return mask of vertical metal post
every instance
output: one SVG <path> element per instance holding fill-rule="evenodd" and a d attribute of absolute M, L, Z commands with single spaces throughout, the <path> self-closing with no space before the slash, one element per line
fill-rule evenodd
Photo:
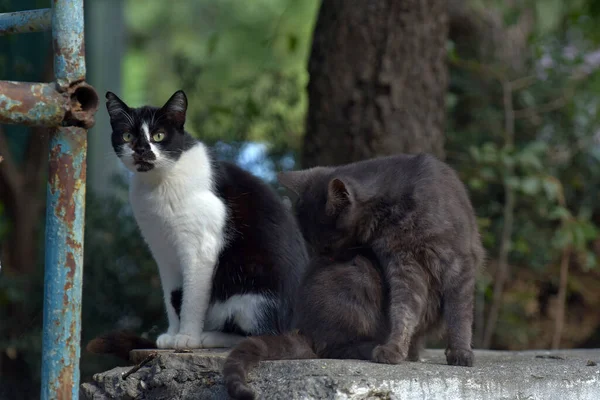
<path fill-rule="evenodd" d="M 45 271 L 41 400 L 77 399 L 79 388 L 79 367 L 81 324 L 81 302 L 85 205 L 87 130 L 79 127 L 59 127 L 53 132 L 50 143 L 50 149 L 45 242 Z M 67 89 L 72 83 L 85 80 L 85 68 L 83 28 L 83 0 L 54 0 L 52 6 L 52 30 L 55 56 L 54 63 L 57 86 L 61 89 Z"/>

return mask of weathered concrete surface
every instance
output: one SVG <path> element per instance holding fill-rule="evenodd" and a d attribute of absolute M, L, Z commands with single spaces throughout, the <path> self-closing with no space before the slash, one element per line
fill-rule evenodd
<path fill-rule="evenodd" d="M 258 398 L 291 400 L 302 399 L 368 400 L 390 399 L 407 400 L 501 399 L 546 400 L 600 400 L 600 349 L 588 350 L 508 352 L 476 351 L 476 366 L 472 368 L 446 366 L 443 350 L 428 350 L 423 353 L 422 362 L 408 362 L 397 366 L 382 365 L 369 362 L 343 360 L 316 360 L 263 362 L 251 375 L 251 384 L 260 393 Z M 158 356 L 124 380 L 120 376 L 132 368 L 117 368 L 94 376 L 94 382 L 82 384 L 80 395 L 81 400 L 130 399 L 164 400 L 171 399 L 228 399 L 219 372 L 226 353 L 218 350 L 180 354 L 160 352 Z M 138 360 L 145 355 L 137 354 Z"/>

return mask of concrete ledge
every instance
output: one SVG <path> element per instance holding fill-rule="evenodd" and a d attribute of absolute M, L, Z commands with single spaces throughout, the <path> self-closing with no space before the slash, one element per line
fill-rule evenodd
<path fill-rule="evenodd" d="M 251 383 L 261 399 L 272 400 L 318 399 L 353 400 L 397 399 L 408 400 L 498 399 L 565 400 L 599 400 L 600 394 L 600 349 L 580 350 L 510 352 L 476 351 L 476 366 L 472 368 L 447 366 L 442 350 L 428 350 L 423 353 L 421 362 L 409 362 L 393 366 L 350 360 L 315 360 L 263 362 L 250 376 Z M 132 367 L 114 369 L 94 376 L 93 382 L 82 384 L 79 398 L 88 400 L 121 399 L 146 399 L 150 400 L 183 399 L 212 399 L 219 400 L 228 398 L 222 383 L 220 369 L 227 352 L 220 350 L 199 350 L 189 353 L 178 353 L 163 351 L 137 371 L 122 380 L 122 375 Z M 142 351 L 132 354 L 136 361 L 143 359 L 150 351 Z"/>

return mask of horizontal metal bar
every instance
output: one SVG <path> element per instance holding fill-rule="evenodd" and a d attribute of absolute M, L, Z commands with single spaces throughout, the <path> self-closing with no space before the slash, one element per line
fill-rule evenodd
<path fill-rule="evenodd" d="M 36 83 L 5 81 L 0 81 L 0 123 L 5 124 L 19 124 L 31 126 L 58 126 L 63 120 L 68 109 L 69 99 L 57 91 L 55 83 Z"/>
<path fill-rule="evenodd" d="M 38 32 L 49 31 L 51 28 L 52 13 L 51 9 L 39 9 L 27 11 L 6 13 L 0 13 L 0 35 L 14 34 L 19 33 Z"/>

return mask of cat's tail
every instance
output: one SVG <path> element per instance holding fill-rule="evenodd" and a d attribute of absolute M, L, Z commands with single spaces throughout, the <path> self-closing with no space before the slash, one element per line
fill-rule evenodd
<path fill-rule="evenodd" d="M 310 342 L 308 338 L 298 333 L 287 333 L 287 334 L 276 336 L 260 336 L 248 338 L 239 344 L 231 351 L 226 360 L 224 365 L 223 372 L 225 383 L 229 396 L 235 400 L 255 400 L 255 393 L 247 384 L 246 379 L 249 369 L 257 365 L 260 361 L 269 360 L 298 359 L 313 359 L 318 357 L 313 351 Z"/>
<path fill-rule="evenodd" d="M 133 332 L 127 331 L 113 331 L 101 335 L 93 339 L 87 344 L 86 349 L 88 352 L 98 354 L 112 354 L 122 359 L 129 361 L 129 354 L 131 350 L 140 349 L 157 349 L 155 341 L 141 337 Z"/>

